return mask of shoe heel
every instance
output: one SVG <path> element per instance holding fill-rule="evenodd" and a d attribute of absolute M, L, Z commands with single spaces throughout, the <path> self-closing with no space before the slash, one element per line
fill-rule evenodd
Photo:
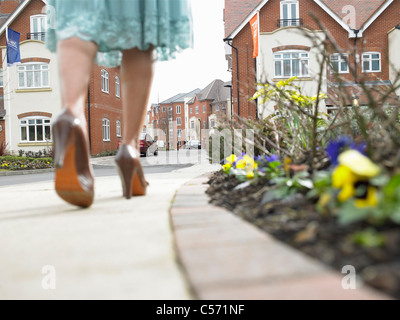
<path fill-rule="evenodd" d="M 134 155 L 134 150 L 131 146 L 122 145 L 115 159 L 121 181 L 123 191 L 123 195 L 126 199 L 130 199 L 133 196 L 142 196 L 146 194 L 146 188 L 148 184 L 145 180 L 143 172 L 138 157 Z"/>
<path fill-rule="evenodd" d="M 72 128 L 71 123 L 63 119 L 58 120 L 53 126 L 53 133 L 55 154 L 54 155 L 54 161 L 56 168 L 61 168 L 64 163 L 65 153 L 69 144 L 71 143 L 71 136 Z"/>

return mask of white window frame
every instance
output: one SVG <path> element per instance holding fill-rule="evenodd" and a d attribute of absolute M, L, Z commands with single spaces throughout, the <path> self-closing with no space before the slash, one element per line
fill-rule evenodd
<path fill-rule="evenodd" d="M 195 129 L 195 121 L 192 120 L 190 124 L 190 128 L 193 129 Z"/>
<path fill-rule="evenodd" d="M 37 14 L 39 15 L 34 15 L 30 17 L 30 32 L 31 34 L 30 39 L 33 40 L 45 41 L 45 34 L 47 27 L 47 16 L 43 14 Z M 36 20 L 36 24 L 35 26 L 35 22 Z"/>
<path fill-rule="evenodd" d="M 19 119 L 20 135 L 20 143 L 34 143 L 47 142 L 52 141 L 51 126 L 51 119 L 48 117 L 31 116 Z M 30 139 L 29 131 L 29 127 L 34 127 L 34 139 Z M 42 135 L 43 139 L 38 141 L 38 132 L 40 125 L 42 128 Z M 25 128 L 26 139 L 23 139 L 23 128 Z M 46 129 L 47 127 L 49 137 L 50 138 L 46 139 Z"/>
<path fill-rule="evenodd" d="M 177 129 L 177 137 L 180 138 L 182 137 L 182 129 Z"/>
<path fill-rule="evenodd" d="M 166 106 L 162 107 L 162 112 L 165 113 L 166 111 L 166 107 L 164 107 Z"/>
<path fill-rule="evenodd" d="M 176 108 L 176 114 L 181 114 L 181 105 L 177 105 Z"/>
<path fill-rule="evenodd" d="M 299 19 L 299 1 L 297 0 L 285 0 L 280 2 L 280 19 L 283 20 Z M 283 27 L 288 26 L 298 26 L 299 24 L 298 22 L 294 21 L 293 20 L 290 24 L 289 22 L 285 25 L 284 23 Z M 296 10 L 294 18 L 293 16 L 292 5 L 296 6 L 295 10 Z M 287 16 L 285 18 L 284 11 L 284 7 L 288 8 L 287 12 Z"/>
<path fill-rule="evenodd" d="M 196 114 L 199 114 L 199 106 L 196 106 L 195 109 Z"/>
<path fill-rule="evenodd" d="M 363 52 L 362 55 L 362 72 L 365 73 L 381 72 L 381 53 L 379 52 Z M 372 64 L 374 61 L 378 61 L 379 65 L 379 69 L 377 70 L 372 70 Z M 367 68 L 366 70 L 364 65 L 367 61 L 369 66 L 368 69 Z M 373 55 L 378 55 L 378 58 L 372 58 Z"/>
<path fill-rule="evenodd" d="M 330 61 L 331 73 L 336 73 L 340 74 L 349 73 L 349 54 L 335 53 L 330 55 Z M 334 68 L 332 64 L 333 62 L 331 61 L 334 61 L 334 63 L 337 63 L 337 69 Z M 346 63 L 346 69 L 344 70 L 342 70 L 343 63 Z"/>
<path fill-rule="evenodd" d="M 4 72 L 2 68 L 0 68 L 0 87 L 4 87 Z"/>
<path fill-rule="evenodd" d="M 177 122 L 177 126 L 181 126 L 182 125 L 182 121 L 181 117 L 178 117 L 176 118 Z"/>
<path fill-rule="evenodd" d="M 117 120 L 116 123 L 116 133 L 117 137 L 121 137 L 122 135 L 121 125 L 121 121 L 119 120 Z"/>
<path fill-rule="evenodd" d="M 215 119 L 210 119 L 210 128 L 214 128 L 216 125 Z"/>
<path fill-rule="evenodd" d="M 206 105 L 203 105 L 203 114 L 206 113 Z"/>
<path fill-rule="evenodd" d="M 103 118 L 102 120 L 103 136 L 103 140 L 104 142 L 108 142 L 111 141 L 110 120 L 107 118 Z"/>
<path fill-rule="evenodd" d="M 115 89 L 116 97 L 119 98 L 120 98 L 120 79 L 117 75 L 115 78 Z"/>
<path fill-rule="evenodd" d="M 101 72 L 101 88 L 102 92 L 109 94 L 109 73 L 104 69 L 102 69 Z"/>
<path fill-rule="evenodd" d="M 309 61 L 310 59 L 308 51 L 300 50 L 284 50 L 286 51 L 275 52 L 273 56 L 274 70 L 274 78 L 290 78 L 296 76 L 300 78 L 305 77 L 310 77 L 309 68 Z M 293 69 L 294 64 L 293 64 L 295 60 L 299 60 L 299 75 L 294 74 Z M 285 67 L 286 61 L 290 61 L 290 75 L 285 75 Z M 280 63 L 281 74 L 277 74 L 277 63 Z M 306 71 L 304 73 L 304 65 Z M 298 55 L 297 59 L 295 55 Z M 289 57 L 286 56 L 289 55 Z"/>
<path fill-rule="evenodd" d="M 27 63 L 21 64 L 17 66 L 18 89 L 31 89 L 50 88 L 50 69 L 48 63 L 38 62 L 34 62 L 32 63 Z M 45 80 L 45 75 L 47 75 L 47 85 L 44 84 Z M 31 83 L 29 86 L 28 83 L 29 77 Z M 37 79 L 36 77 L 39 72 L 39 76 Z"/>

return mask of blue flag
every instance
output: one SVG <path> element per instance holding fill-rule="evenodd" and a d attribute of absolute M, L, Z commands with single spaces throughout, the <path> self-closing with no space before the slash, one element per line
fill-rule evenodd
<path fill-rule="evenodd" d="M 7 64 L 9 67 L 21 63 L 20 50 L 20 33 L 17 32 L 11 29 L 8 29 L 7 38 Z"/>

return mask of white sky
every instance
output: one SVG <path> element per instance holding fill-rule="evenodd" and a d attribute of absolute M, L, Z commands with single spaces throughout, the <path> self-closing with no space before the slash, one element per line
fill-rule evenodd
<path fill-rule="evenodd" d="M 231 73 L 227 71 L 228 65 L 225 59 L 224 39 L 224 29 L 223 16 L 224 0 L 190 0 L 192 5 L 192 11 L 194 35 L 194 48 L 186 50 L 178 55 L 175 60 L 164 62 L 157 62 L 155 66 L 155 74 L 149 104 L 161 102 L 177 94 L 182 93 L 189 92 L 197 88 L 202 89 L 214 80 L 219 79 L 226 81 L 231 81 Z"/>

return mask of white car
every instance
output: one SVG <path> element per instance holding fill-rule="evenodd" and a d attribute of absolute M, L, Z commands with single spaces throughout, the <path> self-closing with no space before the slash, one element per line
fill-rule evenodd
<path fill-rule="evenodd" d="M 201 149 L 201 142 L 198 140 L 190 140 L 187 145 L 187 148 L 190 149 Z"/>

